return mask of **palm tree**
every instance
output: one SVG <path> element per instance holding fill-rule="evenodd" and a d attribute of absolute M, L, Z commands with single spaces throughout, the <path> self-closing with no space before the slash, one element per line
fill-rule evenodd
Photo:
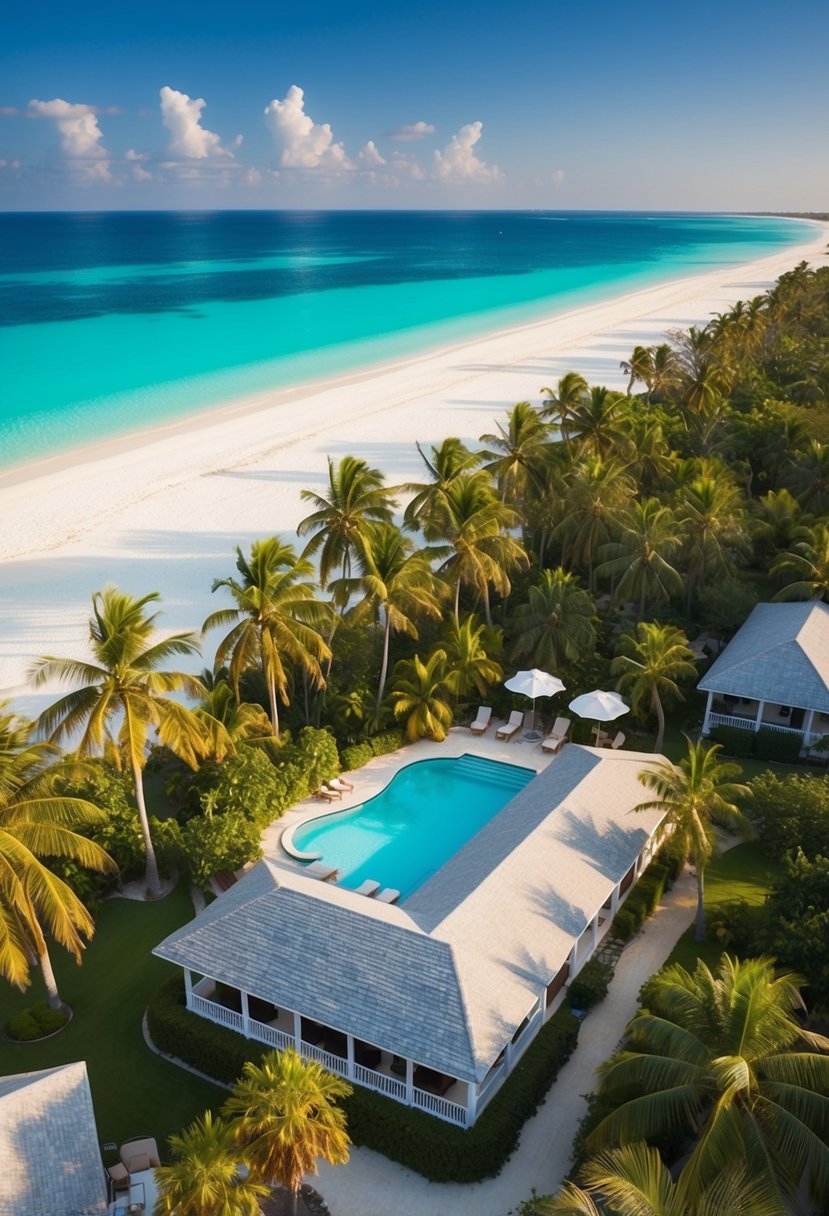
<path fill-rule="evenodd" d="M 288 706 L 288 676 L 285 659 L 299 668 L 318 689 L 325 685 L 320 664 L 332 653 L 318 630 L 331 620 L 331 608 L 316 599 L 312 564 L 296 555 L 292 547 L 274 537 L 254 542 L 248 559 L 238 547 L 236 565 L 242 580 L 233 577 L 214 580 L 212 591 L 227 588 L 237 607 L 217 611 L 209 616 L 203 626 L 203 634 L 217 627 L 233 626 L 217 647 L 215 666 L 220 667 L 229 659 L 229 680 L 238 699 L 240 675 L 246 670 L 260 665 L 267 687 L 274 737 L 279 738 L 279 701 Z"/>
<path fill-rule="evenodd" d="M 460 589 L 466 585 L 483 599 L 486 623 L 491 625 L 490 598 L 490 585 L 502 596 L 508 595 L 511 587 L 508 571 L 529 564 L 523 545 L 505 532 L 519 523 L 519 514 L 495 497 L 487 474 L 480 471 L 473 474 L 464 473 L 456 477 L 444 495 L 446 515 L 443 543 L 426 550 L 426 554 L 442 560 L 438 572 L 454 585 L 454 616 L 459 621 Z"/>
<path fill-rule="evenodd" d="M 658 399 L 664 398 L 677 384 L 679 377 L 679 371 L 675 350 L 667 343 L 661 343 L 652 348 L 652 363 L 650 371 L 651 378 L 646 396 L 646 401 L 650 402 L 654 396 Z"/>
<path fill-rule="evenodd" d="M 803 1009 L 796 976 L 775 974 L 769 959 L 734 960 L 723 954 L 715 973 L 700 959 L 693 974 L 676 964 L 658 973 L 647 985 L 647 1004 L 626 1027 L 627 1046 L 601 1068 L 599 1091 L 620 1103 L 587 1140 L 591 1147 L 646 1140 L 670 1131 L 690 1133 L 697 1141 L 680 1178 L 689 1195 L 701 1195 L 725 1168 L 741 1168 L 774 1200 L 776 1216 L 799 1210 L 797 1194 L 803 1186 L 817 1210 L 825 1211 L 829 1202 L 829 1121 L 826 1094 L 829 1089 L 829 1039 L 805 1031 L 794 1014 Z"/>
<path fill-rule="evenodd" d="M 638 381 L 644 384 L 649 390 L 654 370 L 653 349 L 640 345 L 635 345 L 629 360 L 623 360 L 620 364 L 620 368 L 629 378 L 626 391 L 627 397 L 631 396 L 634 383 Z"/>
<path fill-rule="evenodd" d="M 747 533 L 741 496 L 731 481 L 725 476 L 708 476 L 702 475 L 680 491 L 678 507 L 685 536 L 684 554 L 687 566 L 687 604 L 689 608 L 695 591 L 711 576 L 734 575 L 733 555 L 745 549 L 747 542 Z"/>
<path fill-rule="evenodd" d="M 524 504 L 530 491 L 542 492 L 545 482 L 544 472 L 549 453 L 549 432 L 537 411 L 527 402 L 519 402 L 508 412 L 506 428 L 496 422 L 497 433 L 483 434 L 479 440 L 493 449 L 480 452 L 481 458 L 489 462 L 483 466 L 495 478 L 502 502 L 508 500 L 517 504 Z"/>
<path fill-rule="evenodd" d="M 155 1179 L 158 1195 L 154 1216 L 260 1216 L 260 1200 L 269 1194 L 269 1186 L 240 1175 L 240 1154 L 233 1125 L 208 1111 L 181 1133 L 172 1135 L 169 1141 L 173 1160 L 171 1164 L 155 1168 Z"/>
<path fill-rule="evenodd" d="M 829 444 L 823 444 L 813 439 L 805 452 L 782 478 L 784 486 L 792 491 L 803 509 L 813 514 L 825 514 L 829 509 Z"/>
<path fill-rule="evenodd" d="M 513 616 L 514 636 L 511 657 L 514 662 L 526 661 L 544 670 L 556 670 L 564 663 L 577 661 L 593 652 L 596 640 L 594 602 L 575 574 L 560 568 L 542 571 L 539 583 L 529 588 L 527 603 L 518 607 Z"/>
<path fill-rule="evenodd" d="M 248 1061 L 222 1112 L 233 1119 L 237 1143 L 241 1148 L 252 1179 L 257 1182 L 278 1183 L 293 1195 L 295 1211 L 297 1197 L 303 1176 L 316 1173 L 319 1158 L 333 1165 L 348 1161 L 350 1141 L 346 1129 L 345 1114 L 335 1101 L 351 1094 L 352 1088 L 346 1081 L 327 1072 L 316 1061 L 306 1061 L 293 1048 L 278 1052 L 265 1053 L 260 1066 Z"/>
<path fill-rule="evenodd" d="M 425 663 L 416 655 L 413 659 L 400 661 L 396 666 L 389 696 L 394 716 L 399 719 L 406 719 L 406 737 L 411 743 L 426 736 L 439 742 L 444 739 L 452 723 L 452 709 L 444 698 L 449 689 L 449 677 L 446 652 L 438 648 L 431 652 Z"/>
<path fill-rule="evenodd" d="M 689 648 L 687 638 L 681 630 L 671 624 L 649 623 L 639 621 L 635 635 L 626 632 L 619 640 L 619 652 L 610 665 L 611 674 L 619 676 L 616 686 L 619 692 L 627 694 L 634 711 L 641 716 L 652 710 L 656 713 L 658 726 L 654 752 L 661 751 L 665 731 L 664 699 L 683 700 L 677 681 L 683 679 L 692 679 L 696 674 L 693 651 Z"/>
<path fill-rule="evenodd" d="M 546 387 L 541 389 L 547 396 L 541 407 L 540 414 L 543 420 L 555 420 L 565 444 L 569 446 L 569 424 L 574 412 L 589 394 L 589 386 L 583 376 L 575 372 L 568 372 L 559 380 L 556 390 Z"/>
<path fill-rule="evenodd" d="M 614 599 L 618 602 L 630 599 L 639 602 L 639 616 L 643 618 L 648 601 L 655 600 L 663 604 L 683 591 L 683 579 L 671 561 L 680 546 L 676 516 L 670 508 L 661 505 L 657 498 L 648 498 L 641 502 L 634 502 L 617 520 L 617 540 L 603 545 L 599 552 L 603 562 L 596 570 L 597 577 L 608 577 L 615 582 Z"/>
<path fill-rule="evenodd" d="M 420 615 L 439 619 L 441 614 L 440 593 L 446 589 L 435 577 L 424 553 L 414 551 L 414 544 L 392 522 L 373 525 L 359 546 L 358 559 L 360 577 L 350 581 L 362 590 L 364 596 L 352 612 L 352 619 L 358 623 L 368 615 L 374 620 L 380 613 L 383 623 L 383 654 L 376 698 L 376 717 L 378 721 L 386 683 L 391 633 L 402 633 L 417 640 L 418 633 L 414 618 Z"/>
<path fill-rule="evenodd" d="M 53 679 L 83 685 L 57 701 L 39 717 L 38 726 L 54 743 L 81 733 L 77 748 L 79 756 L 102 754 L 108 743 L 107 724 L 115 717 L 121 718 L 117 734 L 119 754 L 132 771 L 137 808 L 146 854 L 147 895 L 153 899 L 162 893 L 144 796 L 143 774 L 150 728 L 155 728 L 159 741 L 195 769 L 206 742 L 204 729 L 190 709 L 163 694 L 181 692 L 198 698 L 205 691 L 198 678 L 180 671 L 161 670 L 161 665 L 174 656 L 193 656 L 200 650 L 195 635 L 188 632 L 159 638 L 156 627 L 157 613 L 147 615 L 146 607 L 159 601 L 159 593 L 151 593 L 139 599 L 110 586 L 93 595 L 89 635 L 94 662 L 45 656 L 35 661 L 30 674 L 36 688 Z"/>
<path fill-rule="evenodd" d="M 594 565 L 599 546 L 608 539 L 611 524 L 619 512 L 634 495 L 635 485 L 624 466 L 614 461 L 606 462 L 599 457 L 589 457 L 574 468 L 569 478 L 565 494 L 565 512 L 553 535 L 561 539 L 565 564 L 580 563 L 588 570 L 588 588 L 593 592 L 595 585 Z"/>
<path fill-rule="evenodd" d="M 829 525 L 817 522 L 813 527 L 801 527 L 795 530 L 791 547 L 787 552 L 779 553 L 770 566 L 769 572 L 772 577 L 786 584 L 773 598 L 777 600 L 809 599 L 818 598 L 826 600 L 829 595 Z"/>
<path fill-rule="evenodd" d="M 635 474 L 640 493 L 649 494 L 668 481 L 675 467 L 677 458 L 675 453 L 669 448 L 661 424 L 645 419 L 634 417 L 629 422 L 628 433 L 634 448 L 634 455 L 629 469 Z"/>
<path fill-rule="evenodd" d="M 306 489 L 301 490 L 301 498 L 317 508 L 299 523 L 296 534 L 301 537 L 311 532 L 311 536 L 300 558 L 305 559 L 320 552 L 319 568 L 320 584 L 325 589 L 334 569 L 340 565 L 342 579 L 350 578 L 351 560 L 356 547 L 365 536 L 367 526 L 372 523 L 392 521 L 393 490 L 384 485 L 383 475 L 379 470 L 369 467 L 365 460 L 345 455 L 337 465 L 328 457 L 328 497 Z"/>
<path fill-rule="evenodd" d="M 782 488 L 779 492 L 770 491 L 755 502 L 756 513 L 750 524 L 750 531 L 756 547 L 765 556 L 778 553 L 794 544 L 799 539 L 797 532 L 805 523 L 798 502 L 788 490 Z"/>
<path fill-rule="evenodd" d="M 579 442 L 583 453 L 605 459 L 612 453 L 627 454 L 631 446 L 623 425 L 627 405 L 625 396 L 604 387 L 593 387 L 586 398 L 575 407 L 571 416 L 571 432 Z"/>
<path fill-rule="evenodd" d="M 194 714 L 204 725 L 209 740 L 205 756 L 220 765 L 228 756 L 236 755 L 239 745 L 271 737 L 271 724 L 267 714 L 259 704 L 240 702 L 226 680 L 219 680 L 209 689 Z"/>
<path fill-rule="evenodd" d="M 579 1184 L 567 1182 L 556 1196 L 539 1199 L 534 1208 L 534 1216 L 687 1216 L 781 1216 L 776 1196 L 772 1195 L 764 1179 L 750 1179 L 744 1169 L 733 1167 L 722 1170 L 715 1179 L 701 1190 L 690 1184 L 690 1176 L 680 1174 L 675 1182 L 656 1148 L 639 1141 L 618 1148 L 606 1150 L 587 1161 L 579 1172 Z"/>
<path fill-rule="evenodd" d="M 670 828 L 695 867 L 697 887 L 696 938 L 700 943 L 705 938 L 704 871 L 713 853 L 715 841 L 714 825 L 736 826 L 748 837 L 754 836 L 751 826 L 735 803 L 735 799 L 747 797 L 750 792 L 747 786 L 734 783 L 731 779 L 741 774 L 740 765 L 722 762 L 716 757 L 721 745 L 716 744 L 706 747 L 701 741 L 695 744 L 687 740 L 687 756 L 681 760 L 678 767 L 667 762 L 641 772 L 638 777 L 641 783 L 656 794 L 656 798 L 638 805 L 635 810 L 660 810 L 664 812 L 663 828 Z"/>
<path fill-rule="evenodd" d="M 492 648 L 501 649 L 501 632 L 478 623 L 475 615 L 469 614 L 460 622 L 450 619 L 444 632 L 441 646 L 446 654 L 449 670 L 446 680 L 446 685 L 456 697 L 465 697 L 474 690 L 481 697 L 485 696 L 490 687 L 503 679 L 503 667 L 491 655 Z"/>
<path fill-rule="evenodd" d="M 62 796 L 60 782 L 69 776 L 70 765 L 61 762 L 59 749 L 48 743 L 32 741 L 34 725 L 7 710 L 8 702 L 0 702 L 0 975 L 22 990 L 29 986 L 31 957 L 37 957 L 51 1008 L 63 1007 L 57 987 L 46 940 L 46 933 L 66 948 L 80 965 L 84 941 L 94 934 L 94 921 L 74 891 L 43 862 L 55 858 L 69 860 L 103 873 L 118 869 L 108 853 L 75 829 L 92 827 L 105 821 L 107 813 L 84 799 Z"/>
<path fill-rule="evenodd" d="M 415 445 L 431 479 L 424 483 L 406 483 L 399 488 L 414 495 L 404 511 L 404 525 L 413 530 L 422 530 L 425 540 L 432 542 L 439 540 L 445 533 L 448 526 L 448 516 L 445 495 L 457 477 L 470 470 L 479 463 L 480 454 L 470 452 L 460 439 L 449 437 L 438 446 L 433 446 L 431 461 L 424 453 L 419 443 Z"/>

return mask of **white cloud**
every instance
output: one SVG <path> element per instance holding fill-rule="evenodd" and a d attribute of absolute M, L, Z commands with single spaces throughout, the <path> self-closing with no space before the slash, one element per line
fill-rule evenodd
<path fill-rule="evenodd" d="M 565 179 L 565 171 L 561 168 L 554 170 L 551 176 L 554 186 L 558 187 L 562 185 Z"/>
<path fill-rule="evenodd" d="M 261 172 L 255 167 L 251 167 L 246 172 L 243 179 L 246 184 L 255 186 L 261 182 Z"/>
<path fill-rule="evenodd" d="M 135 180 L 139 182 L 152 181 L 153 177 L 152 173 L 145 169 L 140 164 L 134 163 L 132 169 L 132 173 Z"/>
<path fill-rule="evenodd" d="M 462 127 L 442 152 L 435 151 L 434 156 L 436 177 L 447 184 L 494 184 L 503 180 L 503 174 L 497 166 L 487 164 L 476 157 L 473 150 L 481 137 L 483 124 L 479 120 Z"/>
<path fill-rule="evenodd" d="M 398 152 L 396 152 L 392 155 L 390 163 L 393 169 L 397 172 L 405 175 L 416 181 L 423 180 L 425 175 L 422 167 L 418 161 L 413 156 Z"/>
<path fill-rule="evenodd" d="M 407 142 L 419 140 L 430 134 L 435 133 L 435 127 L 431 124 L 421 120 L 414 123 L 404 125 L 389 133 L 388 137 L 393 140 L 400 142 Z"/>
<path fill-rule="evenodd" d="M 75 163 L 85 176 L 99 180 L 110 180 L 109 155 L 102 143 L 103 134 L 98 125 L 97 112 L 95 107 L 79 103 L 70 103 L 58 97 L 49 101 L 31 100 L 28 106 L 28 117 L 54 120 L 61 139 L 61 150 L 68 160 Z"/>
<path fill-rule="evenodd" d="M 354 167 L 347 156 L 343 144 L 334 142 L 331 124 L 316 124 L 304 109 L 304 91 L 298 86 L 292 84 L 283 100 L 274 99 L 265 107 L 266 120 L 280 148 L 279 165 L 286 168 L 349 170 Z"/>
<path fill-rule="evenodd" d="M 131 148 L 125 153 L 125 159 L 128 161 L 135 161 L 139 162 L 148 160 L 148 154 L 139 152 Z"/>
<path fill-rule="evenodd" d="M 383 166 L 387 163 L 376 147 L 373 140 L 369 140 L 360 151 L 358 155 L 358 160 L 364 165 L 371 167 Z"/>
<path fill-rule="evenodd" d="M 14 106 L 2 106 L 0 109 L 0 115 L 5 116 L 16 116 L 20 114 L 19 108 Z"/>
<path fill-rule="evenodd" d="M 184 159 L 233 158 L 232 151 L 222 146 L 219 135 L 201 126 L 201 112 L 206 104 L 205 100 L 191 97 L 165 85 L 160 90 L 161 115 L 163 124 L 172 133 L 167 155 Z"/>

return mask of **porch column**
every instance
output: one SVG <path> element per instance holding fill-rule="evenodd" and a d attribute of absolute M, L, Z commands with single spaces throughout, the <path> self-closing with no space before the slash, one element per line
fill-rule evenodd
<path fill-rule="evenodd" d="M 762 716 L 765 706 L 765 701 L 760 701 L 755 721 L 754 730 L 755 732 L 759 731 L 762 721 Z"/>
<path fill-rule="evenodd" d="M 599 913 L 597 912 L 593 919 L 591 926 L 591 955 L 595 953 L 598 942 L 599 918 Z"/>
<path fill-rule="evenodd" d="M 414 1086 L 413 1081 L 413 1074 L 414 1068 L 412 1059 L 406 1058 L 406 1070 L 405 1085 L 406 1103 L 411 1106 L 414 1102 L 413 1093 Z"/>
<path fill-rule="evenodd" d="M 477 1094 L 478 1086 L 473 1082 L 467 1082 L 466 1126 L 471 1127 L 475 1122 L 477 1107 Z"/>
<path fill-rule="evenodd" d="M 640 876 L 642 871 L 643 855 L 641 852 L 636 859 L 634 873 L 634 882 L 637 881 Z"/>
<path fill-rule="evenodd" d="M 354 1080 L 355 1074 L 355 1064 L 354 1037 L 350 1034 L 346 1034 L 347 1054 L 347 1076 L 349 1080 Z"/>
<path fill-rule="evenodd" d="M 242 1025 L 243 1033 L 245 1037 L 250 1037 L 248 993 L 240 989 L 241 1001 Z"/>
<path fill-rule="evenodd" d="M 809 740 L 813 732 L 813 728 L 814 710 L 812 709 L 807 711 L 807 715 L 804 723 L 803 732 L 803 744 L 804 748 L 808 746 Z"/>
<path fill-rule="evenodd" d="M 192 973 L 189 968 L 184 968 L 184 981 L 186 997 L 186 1007 L 190 1010 L 192 1003 L 192 992 L 193 988 L 192 981 Z"/>
<path fill-rule="evenodd" d="M 610 910 L 611 916 L 614 916 L 618 910 L 620 897 L 620 883 L 617 883 L 611 895 Z"/>
<path fill-rule="evenodd" d="M 701 732 L 703 736 L 707 735 L 709 730 L 709 722 L 712 703 L 712 693 L 710 690 L 707 694 L 707 700 L 705 710 L 703 723 Z"/>
<path fill-rule="evenodd" d="M 578 955 L 577 951 L 578 945 L 577 941 L 572 948 L 568 956 L 569 972 L 568 978 L 572 980 L 577 973 L 578 969 Z"/>
<path fill-rule="evenodd" d="M 299 1013 L 293 1011 L 293 1033 L 295 1041 L 296 1050 L 299 1052 L 301 1043 L 301 1017 Z"/>
<path fill-rule="evenodd" d="M 547 1006 L 547 986 L 543 986 L 540 995 L 539 1002 L 541 1013 L 541 1021 L 543 1022 Z"/>

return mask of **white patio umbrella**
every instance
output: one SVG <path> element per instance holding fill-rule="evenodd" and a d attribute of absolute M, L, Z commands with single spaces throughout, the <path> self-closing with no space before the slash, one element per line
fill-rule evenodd
<path fill-rule="evenodd" d="M 532 729 L 525 734 L 526 739 L 540 738 L 540 734 L 535 729 L 535 699 L 540 696 L 553 696 L 564 690 L 565 686 L 560 679 L 550 673 L 537 669 L 532 669 L 519 672 L 509 680 L 505 681 L 505 687 L 509 690 L 531 698 L 533 703 L 532 714 Z"/>
<path fill-rule="evenodd" d="M 569 709 L 581 717 L 596 720 L 596 742 L 598 745 L 599 727 L 598 723 L 611 721 L 629 712 L 630 706 L 614 691 L 594 690 L 588 693 L 580 695 L 570 702 Z"/>

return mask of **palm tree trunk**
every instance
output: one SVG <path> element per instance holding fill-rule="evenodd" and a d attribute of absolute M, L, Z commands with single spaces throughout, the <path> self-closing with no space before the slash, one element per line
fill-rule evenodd
<path fill-rule="evenodd" d="M 696 942 L 700 943 L 705 940 L 705 920 L 704 897 L 704 867 L 700 864 L 696 864 L 697 880 L 697 903 L 695 937 Z"/>
<path fill-rule="evenodd" d="M 488 582 L 484 581 L 483 595 L 485 618 L 486 624 L 491 628 L 493 623 L 491 613 L 489 589 Z"/>
<path fill-rule="evenodd" d="M 155 853 L 150 831 L 144 796 L 142 768 L 134 757 L 132 763 L 136 801 L 141 829 L 145 847 L 146 863 L 146 893 L 148 898 L 160 898 L 162 891 Z"/>
<path fill-rule="evenodd" d="M 376 718 L 379 723 L 380 712 L 387 675 L 389 656 L 391 625 L 388 607 L 384 604 L 385 624 L 384 635 L 383 654 L 378 689 L 376 707 Z"/>
<path fill-rule="evenodd" d="M 455 588 L 454 607 L 454 615 L 456 624 L 459 624 L 459 606 L 461 583 L 460 576 L 456 580 Z"/>
<path fill-rule="evenodd" d="M 653 688 L 653 705 L 657 715 L 658 725 L 657 735 L 654 747 L 655 752 L 660 752 L 663 744 L 665 725 L 665 721 L 664 710 L 657 689 Z"/>
<path fill-rule="evenodd" d="M 37 956 L 47 994 L 48 1005 L 54 1010 L 65 1010 L 66 1006 L 60 997 L 47 946 L 45 940 L 41 938 L 39 943 Z"/>

